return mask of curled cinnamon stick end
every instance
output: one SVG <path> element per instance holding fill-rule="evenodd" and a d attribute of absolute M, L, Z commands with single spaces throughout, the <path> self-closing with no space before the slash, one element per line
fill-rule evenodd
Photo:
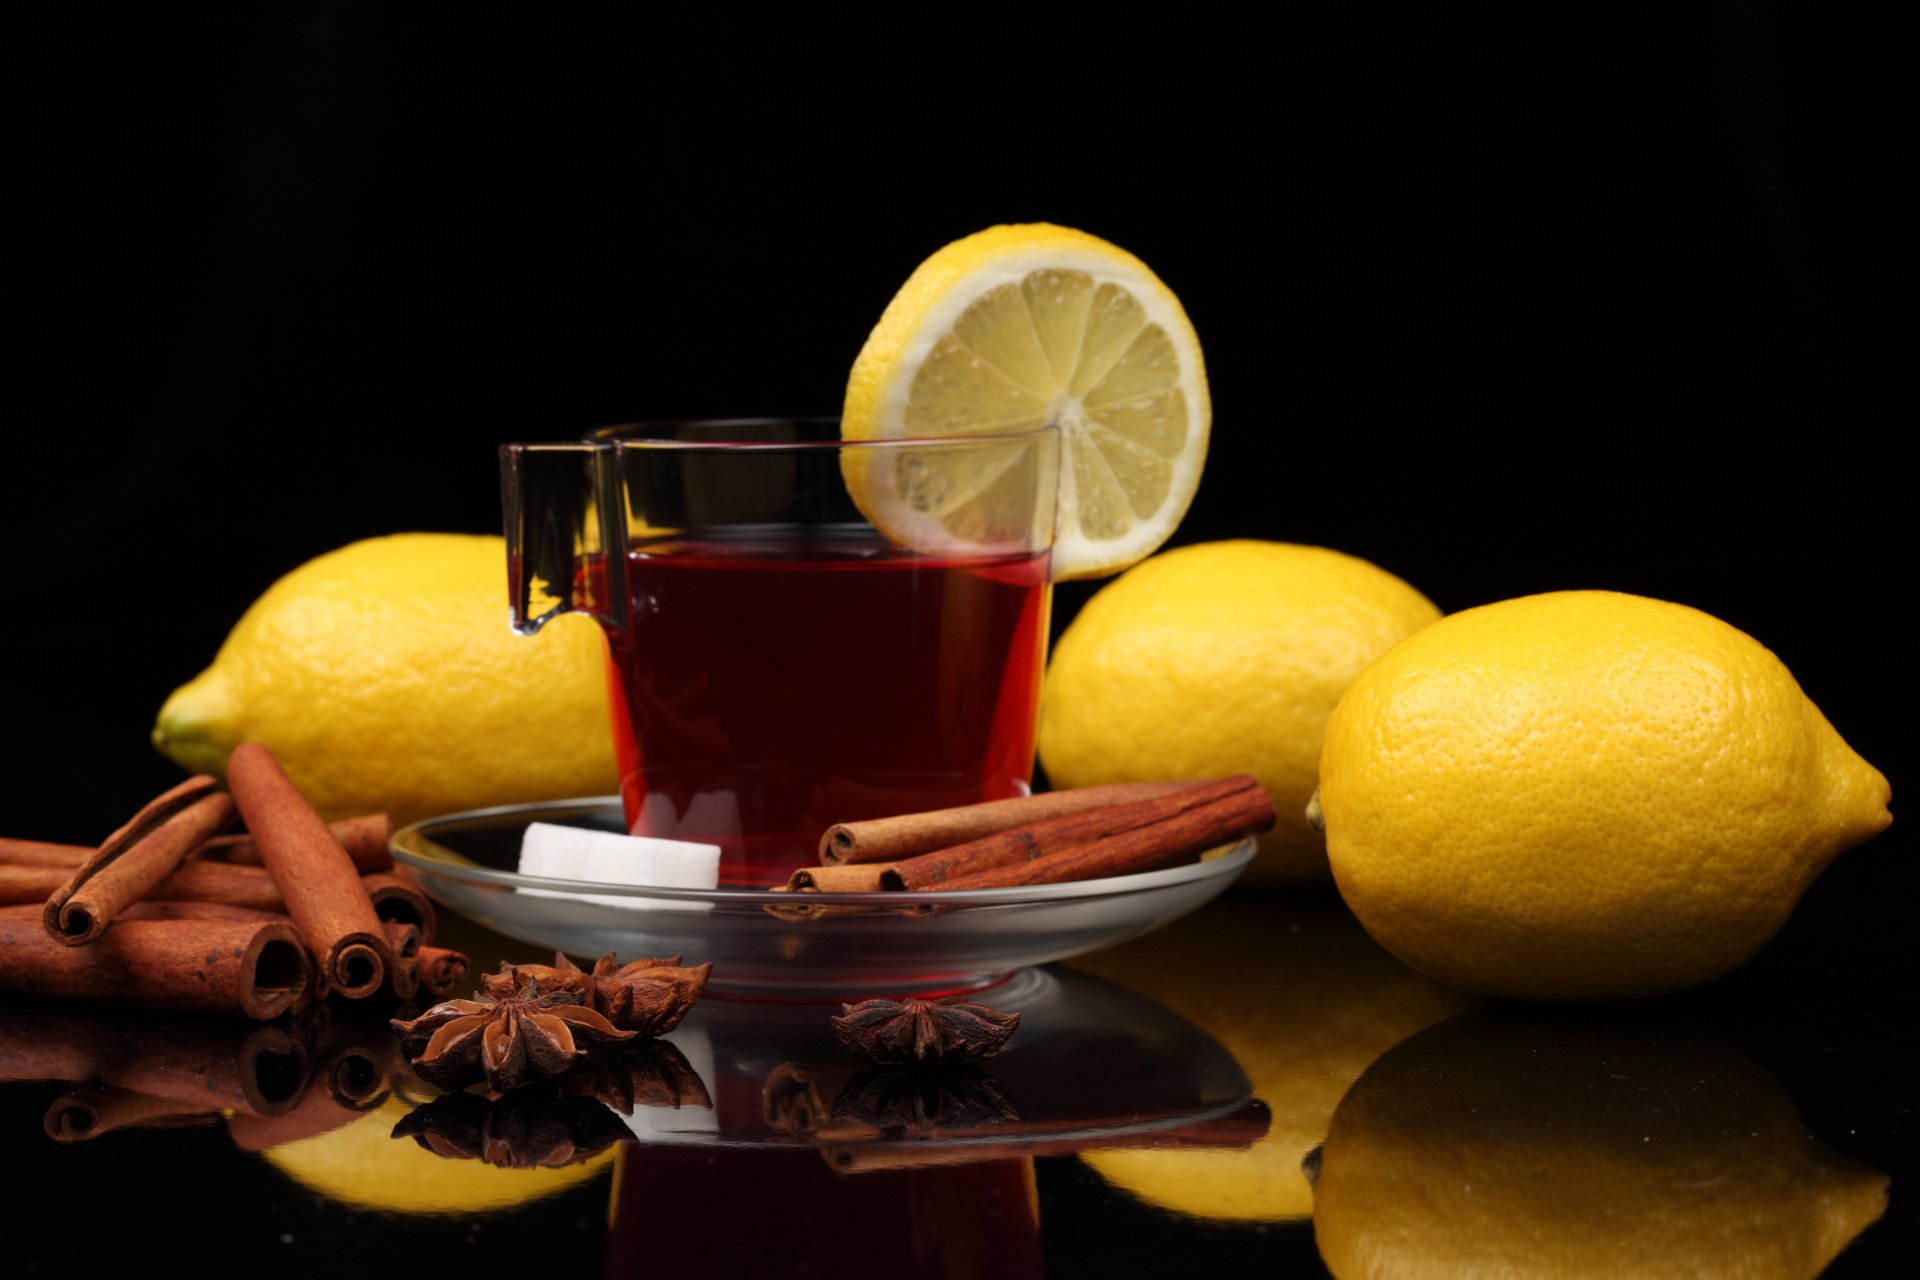
<path fill-rule="evenodd" d="M 299 935 L 290 925 L 273 922 L 125 920 L 86 948 L 54 943 L 39 921 L 0 916 L 0 988 L 43 997 L 266 1020 L 307 1007 L 314 989 L 314 969 Z"/>
<path fill-rule="evenodd" d="M 390 871 L 362 876 L 362 883 L 381 921 L 411 924 L 418 928 L 422 944 L 430 944 L 435 934 L 437 922 L 434 906 L 415 874 L 399 866 Z"/>
<path fill-rule="evenodd" d="M 438 1000 L 467 978 L 470 967 L 469 959 L 464 953 L 447 948 L 422 946 L 418 955 L 421 987 L 433 998 Z"/>
<path fill-rule="evenodd" d="M 835 825 L 822 834 L 818 860 L 828 866 L 899 860 L 947 848 L 1054 817 L 1164 796 L 1195 785 L 1189 781 L 1159 781 L 1084 787 L 934 811 Z"/>
<path fill-rule="evenodd" d="M 98 939 L 122 909 L 141 898 L 170 874 L 195 847 L 230 823 L 235 811 L 232 799 L 218 789 L 217 780 L 202 774 L 158 796 L 111 836 L 48 897 L 42 919 L 51 938 L 71 946 L 85 945 Z"/>
<path fill-rule="evenodd" d="M 382 813 L 357 816 L 326 824 L 361 874 L 388 871 L 394 866 L 390 848 L 392 824 L 387 814 Z M 197 852 L 198 857 L 241 865 L 262 865 L 258 844 L 250 832 L 208 839 Z"/>
<path fill-rule="evenodd" d="M 349 857 L 325 823 L 299 793 L 267 748 L 251 741 L 235 748 L 228 761 L 228 786 L 298 930 L 319 960 L 328 988 L 350 999 L 365 999 L 385 986 L 390 960 L 383 925 Z"/>

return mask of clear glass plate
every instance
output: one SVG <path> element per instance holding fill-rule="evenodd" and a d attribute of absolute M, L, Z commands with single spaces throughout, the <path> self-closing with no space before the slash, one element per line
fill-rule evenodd
<path fill-rule="evenodd" d="M 1153 930 L 1196 909 L 1223 891 L 1252 858 L 1256 844 L 1249 838 L 1196 864 L 1127 876 L 1054 885 L 911 894 L 911 903 L 932 912 L 902 913 L 903 894 L 794 894 L 742 889 L 699 890 L 589 883 L 519 875 L 514 869 L 526 825 L 536 821 L 624 833 L 618 798 L 606 797 L 478 810 L 428 820 L 397 831 L 391 843 L 396 860 L 419 874 L 431 896 L 470 919 L 520 941 L 586 958 L 613 951 L 624 957 L 682 954 L 689 963 L 713 962 L 712 987 L 722 990 L 799 995 L 971 989 L 1000 981 L 1012 970 L 1099 949 Z M 798 901 L 817 907 L 867 908 L 793 921 L 766 910 Z M 603 900 L 582 900 L 555 894 L 604 894 Z"/>

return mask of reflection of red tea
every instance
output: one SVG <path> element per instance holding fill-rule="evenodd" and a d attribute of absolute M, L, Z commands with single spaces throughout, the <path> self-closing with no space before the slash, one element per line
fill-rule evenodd
<path fill-rule="evenodd" d="M 649 1275 L 694 1280 L 699 1277 L 812 1276 L 857 1280 L 863 1277 L 1020 1280 L 1045 1274 L 1031 1159 L 1019 1158 L 842 1175 L 829 1167 L 819 1150 L 622 1145 L 618 1150 L 612 1220 L 606 1255 L 608 1280 Z"/>
<path fill-rule="evenodd" d="M 941 560 L 900 550 L 869 529 L 847 526 L 747 538 L 655 541 L 628 558 L 628 629 L 611 637 L 614 729 L 626 818 L 634 833 L 719 843 L 724 883 L 757 885 L 782 881 L 793 868 L 813 863 L 819 835 L 832 823 L 1021 795 L 1029 779 L 1046 630 L 1047 555 Z"/>

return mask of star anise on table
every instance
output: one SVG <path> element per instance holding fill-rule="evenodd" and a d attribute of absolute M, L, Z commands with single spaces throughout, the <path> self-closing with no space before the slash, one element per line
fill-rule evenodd
<path fill-rule="evenodd" d="M 635 960 L 622 967 L 612 952 L 602 955 L 590 972 L 582 970 L 563 954 L 556 953 L 554 965 L 502 965 L 498 973 L 480 977 L 484 990 L 497 997 L 514 994 L 536 980 L 543 989 L 582 993 L 587 1004 L 619 1028 L 633 1031 L 644 1037 L 656 1037 L 671 1031 L 692 1007 L 704 990 L 712 964 L 682 968 L 679 956 Z"/>
<path fill-rule="evenodd" d="M 559 1167 L 588 1159 L 630 1134 L 626 1127 L 601 1103 L 585 1097 L 553 1097 L 536 1090 L 493 1101 L 465 1093 L 449 1094 L 414 1109 L 396 1124 L 392 1137 L 411 1137 L 423 1148 L 449 1159 L 477 1159 L 501 1168 Z"/>
<path fill-rule="evenodd" d="M 1019 1024 L 1019 1013 L 1003 1013 L 955 996 L 936 1001 L 909 998 L 902 1000 L 872 999 L 844 1006 L 842 1015 L 831 1019 L 833 1031 L 846 1051 L 858 1060 L 881 1066 L 953 1065 L 974 1062 L 1000 1052 Z"/>
<path fill-rule="evenodd" d="M 459 1089 L 482 1078 L 495 1093 L 506 1093 L 528 1084 L 560 1077 L 585 1059 L 590 1049 L 634 1039 L 637 1033 L 619 1029 L 589 1006 L 578 991 L 545 991 L 536 978 L 504 997 L 478 992 L 478 999 L 444 1001 L 413 1020 L 394 1020 L 391 1025 L 418 1075 L 442 1088 Z"/>

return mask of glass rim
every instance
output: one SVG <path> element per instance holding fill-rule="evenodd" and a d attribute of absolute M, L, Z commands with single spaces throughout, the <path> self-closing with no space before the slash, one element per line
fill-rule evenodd
<path fill-rule="evenodd" d="M 862 440 L 848 440 L 836 437 L 808 440 L 703 440 L 659 439 L 627 434 L 689 428 L 742 428 L 775 424 L 789 424 L 831 428 L 841 420 L 837 415 L 764 416 L 721 418 L 682 418 L 640 421 L 606 426 L 589 431 L 579 442 L 589 447 L 609 446 L 648 451 L 734 453 L 796 451 L 881 450 L 904 450 L 933 446 L 945 447 L 1008 444 L 1059 437 L 1060 429 L 1058 422 L 1004 431 Z"/>

